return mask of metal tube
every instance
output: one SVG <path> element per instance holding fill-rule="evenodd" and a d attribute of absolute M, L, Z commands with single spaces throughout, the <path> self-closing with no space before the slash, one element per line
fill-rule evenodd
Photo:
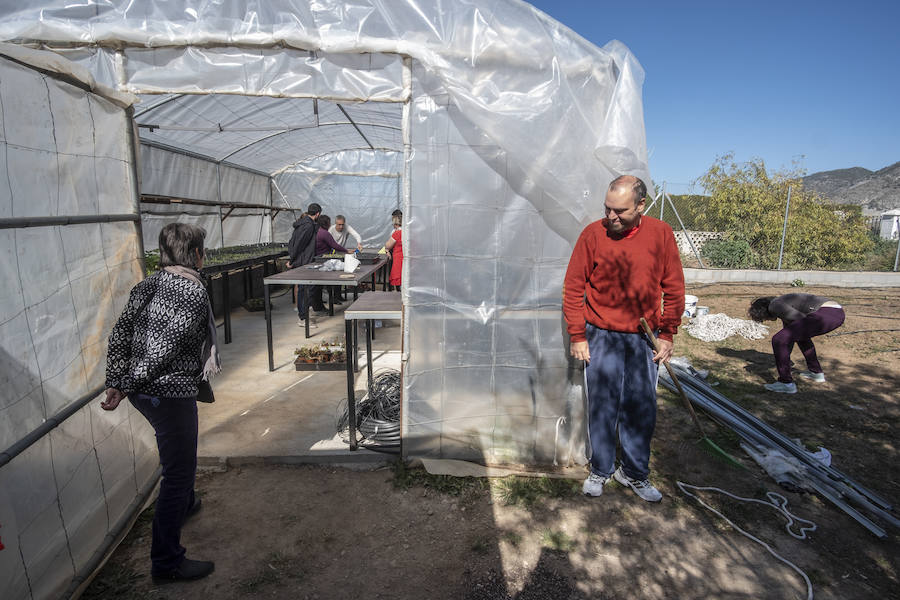
<path fill-rule="evenodd" d="M 683 375 L 681 381 L 689 386 L 710 397 L 710 402 L 717 401 L 717 405 L 731 413 L 734 418 L 740 418 L 750 422 L 771 437 L 772 441 L 798 459 L 811 466 L 825 470 L 832 479 L 844 482 L 857 490 L 883 509 L 889 510 L 893 508 L 892 504 L 832 467 L 826 467 L 810 456 L 805 449 L 799 446 L 781 433 L 757 418 L 712 388 L 683 369 L 680 370 Z M 676 364 L 676 369 L 680 368 Z"/>
<path fill-rule="evenodd" d="M 897 251 L 895 256 L 895 260 L 893 268 L 893 270 L 895 273 L 898 269 L 898 262 L 900 262 L 900 237 L 898 237 Z"/>
<path fill-rule="evenodd" d="M 348 412 L 348 429 L 350 450 L 357 450 L 356 431 L 356 416 L 353 361 L 350 356 L 350 350 L 352 346 L 352 329 L 353 321 L 345 318 L 345 350 L 347 370 Z"/>
<path fill-rule="evenodd" d="M 100 386 L 66 406 L 9 447 L 0 454 L 0 467 L 4 466 L 47 434 L 102 393 L 106 386 Z"/>
<path fill-rule="evenodd" d="M 790 201 L 792 189 L 792 186 L 789 186 L 787 199 L 784 220 L 783 225 L 783 229 L 777 267 L 777 271 L 781 269 L 785 241 L 789 210 Z"/>
<path fill-rule="evenodd" d="M 822 473 L 822 477 L 832 482 L 847 486 L 847 495 L 859 495 L 860 501 L 871 502 L 874 507 L 873 511 L 889 521 L 894 518 L 890 513 L 886 516 L 880 512 L 892 510 L 891 504 L 832 467 L 824 465 L 809 455 L 806 450 L 776 430 L 741 408 L 681 368 L 683 376 L 681 380 L 687 387 L 688 396 L 704 410 L 743 437 L 757 442 L 766 447 L 778 447 L 785 451 L 808 467 Z M 668 389 L 673 389 L 672 383 L 661 374 L 660 380 Z"/>
<path fill-rule="evenodd" d="M 22 217 L 0 218 L 0 229 L 15 229 L 33 227 L 42 227 L 75 225 L 132 221 L 140 223 L 140 214 L 127 214 L 95 215 L 50 216 L 34 217 Z"/>
<path fill-rule="evenodd" d="M 268 284 L 263 282 L 264 293 L 265 313 L 267 337 L 268 363 L 270 372 L 274 371 L 273 348 L 271 311 L 270 300 L 270 289 Z"/>
<path fill-rule="evenodd" d="M 664 211 L 666 195 L 666 182 L 663 182 L 663 186 L 661 194 L 662 201 L 660 203 L 660 214 L 659 218 L 661 221 L 664 220 Z"/>
<path fill-rule="evenodd" d="M 688 242 L 698 261 L 701 269 L 705 267 L 700 254 L 690 237 L 689 233 L 684 224 L 674 204 L 674 203 L 668 195 L 663 195 L 663 204 L 667 198 L 669 202 L 678 222 L 682 229 Z"/>

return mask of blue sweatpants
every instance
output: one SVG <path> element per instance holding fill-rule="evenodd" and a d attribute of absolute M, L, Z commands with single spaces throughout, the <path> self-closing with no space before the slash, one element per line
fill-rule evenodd
<path fill-rule="evenodd" d="M 643 334 L 608 331 L 587 324 L 586 335 L 589 346 L 590 361 L 585 367 L 585 381 L 587 398 L 589 435 L 592 452 L 590 463 L 592 474 L 609 477 L 615 470 L 617 436 L 622 449 L 621 455 L 622 469 L 628 477 L 641 480 L 649 476 L 650 445 L 656 421 L 656 390 L 658 366 L 652 359 L 653 353 L 650 341 Z"/>

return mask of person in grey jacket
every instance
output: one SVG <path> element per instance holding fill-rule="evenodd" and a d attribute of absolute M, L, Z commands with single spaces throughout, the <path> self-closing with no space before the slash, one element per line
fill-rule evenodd
<path fill-rule="evenodd" d="M 109 336 L 106 378 L 106 397 L 100 406 L 105 410 L 114 410 L 125 396 L 155 429 L 162 472 L 162 480 L 153 518 L 151 553 L 151 575 L 156 583 L 202 578 L 214 571 L 214 562 L 186 559 L 185 549 L 180 543 L 180 532 L 185 520 L 200 509 L 200 501 L 194 490 L 197 460 L 198 416 L 196 403 L 200 386 L 208 386 L 208 378 L 220 369 L 216 347 L 216 329 L 208 296 L 198 271 L 203 265 L 205 231 L 199 227 L 183 223 L 172 223 L 163 228 L 159 235 L 160 270 L 139 283 L 132 289 L 128 302 Z"/>
<path fill-rule="evenodd" d="M 826 381 L 823 370 L 819 362 L 812 338 L 829 332 L 841 326 L 845 319 L 845 313 L 841 305 L 825 297 L 803 293 L 792 293 L 776 297 L 768 296 L 755 299 L 747 310 L 750 318 L 758 322 L 781 319 L 784 328 L 772 337 L 772 344 L 779 380 L 763 387 L 773 392 L 794 394 L 798 391 L 792 377 L 790 355 L 795 343 L 800 347 L 807 364 L 807 370 L 799 374 L 808 381 L 821 383 Z"/>

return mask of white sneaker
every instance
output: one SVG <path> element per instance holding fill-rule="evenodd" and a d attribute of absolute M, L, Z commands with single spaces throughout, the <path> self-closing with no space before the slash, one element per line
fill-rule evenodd
<path fill-rule="evenodd" d="M 799 373 L 799 377 L 800 376 L 810 381 L 818 383 L 822 383 L 826 381 L 824 373 L 818 373 L 807 370 Z"/>
<path fill-rule="evenodd" d="M 796 394 L 797 390 L 796 384 L 793 382 L 789 383 L 785 383 L 778 381 L 770 384 L 764 384 L 765 389 L 770 391 L 779 393 Z"/>
<path fill-rule="evenodd" d="M 304 319 L 300 318 L 299 320 L 298 318 L 298 326 L 302 328 L 305 328 L 305 323 Z M 309 323 L 309 328 L 311 329 L 315 329 L 317 328 L 317 324 L 311 319 Z"/>
<path fill-rule="evenodd" d="M 604 485 L 609 481 L 609 477 L 604 477 L 591 473 L 589 477 L 583 482 L 583 492 L 585 495 L 597 497 L 602 495 Z"/>
<path fill-rule="evenodd" d="M 650 483 L 648 479 L 640 480 L 632 479 L 626 476 L 620 466 L 613 474 L 614 479 L 621 484 L 631 488 L 639 497 L 648 502 L 659 502 L 662 498 L 662 494 Z"/>

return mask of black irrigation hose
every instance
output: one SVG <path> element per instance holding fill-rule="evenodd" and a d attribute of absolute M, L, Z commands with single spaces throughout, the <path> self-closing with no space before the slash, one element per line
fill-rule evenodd
<path fill-rule="evenodd" d="M 844 332 L 840 332 L 836 333 L 828 334 L 824 337 L 834 337 L 843 335 L 858 334 L 862 333 L 883 332 L 896 332 L 900 331 L 900 329 L 877 329 L 875 330 L 864 330 Z"/>
<path fill-rule="evenodd" d="M 363 446 L 375 450 L 377 446 L 384 447 L 397 447 L 400 443 L 400 410 L 402 383 L 399 370 L 383 369 L 375 373 L 367 394 L 356 402 L 357 430 L 367 443 Z M 337 432 L 342 433 L 348 429 L 349 418 L 345 402 L 345 407 L 337 423 Z"/>

